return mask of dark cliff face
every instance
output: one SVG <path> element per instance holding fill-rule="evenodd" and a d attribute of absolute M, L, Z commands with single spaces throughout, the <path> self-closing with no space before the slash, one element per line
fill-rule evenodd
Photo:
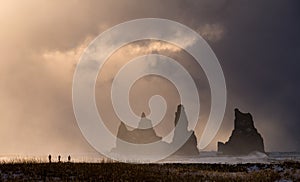
<path fill-rule="evenodd" d="M 243 113 L 241 112 L 237 109 L 235 109 L 235 114 L 234 127 L 237 131 L 238 130 L 244 131 L 248 129 L 248 130 L 251 129 L 255 129 L 253 119 L 250 113 Z"/>
<path fill-rule="evenodd" d="M 218 142 L 218 151 L 220 154 L 231 155 L 241 155 L 248 154 L 254 151 L 265 152 L 264 150 L 264 146 L 263 139 L 255 127 L 254 124 L 252 116 L 250 113 L 243 113 L 241 112 L 237 109 L 235 109 L 234 129 L 229 139 L 225 144 L 221 142 Z"/>

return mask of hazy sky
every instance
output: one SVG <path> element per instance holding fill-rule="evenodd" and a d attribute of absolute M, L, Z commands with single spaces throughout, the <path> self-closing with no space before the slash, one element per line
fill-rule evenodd
<path fill-rule="evenodd" d="M 25 1 L 4 0 L 0 2 L 0 141 L 0 154 L 44 154 L 56 152 L 88 152 L 93 150 L 86 142 L 81 134 L 74 117 L 72 105 L 72 77 L 80 55 L 91 40 L 108 28 L 119 23 L 133 19 L 150 17 L 170 19 L 185 24 L 201 34 L 206 39 L 218 58 L 223 69 L 228 89 L 228 103 L 225 118 L 218 134 L 207 150 L 216 150 L 216 141 L 227 141 L 233 128 L 233 108 L 238 107 L 242 111 L 252 113 L 258 131 L 262 134 L 267 151 L 289 151 L 300 150 L 299 102 L 300 84 L 299 78 L 300 62 L 300 26 L 299 22 L 300 14 L 300 2 L 296 0 L 266 0 L 262 1 L 238 0 L 221 0 L 217 1 L 205 0 L 169 0 L 163 1 L 129 0 L 115 1 L 71 0 L 67 1 L 51 0 L 31 0 Z M 168 55 L 172 52 L 178 52 L 177 48 L 170 45 L 155 43 L 130 45 L 116 53 L 103 73 L 108 75 L 106 81 L 111 82 L 109 75 L 113 73 L 113 69 L 118 67 L 117 61 L 129 61 L 130 56 L 126 49 L 141 51 L 134 54 L 157 52 Z M 179 49 L 180 54 L 175 57 L 188 67 L 192 65 L 193 59 Z M 205 99 L 208 93 L 206 87 L 199 84 L 200 96 L 204 102 L 204 110 L 210 106 Z M 150 79 L 152 84 L 165 84 L 164 80 L 154 78 Z M 97 89 L 109 87 L 99 81 Z M 199 125 L 196 132 L 199 138 L 203 126 Z M 145 87 L 145 82 L 136 84 L 137 89 Z M 97 96 L 98 103 L 100 106 L 104 95 Z M 203 82 L 204 78 L 195 74 L 194 78 Z M 144 95 L 143 100 L 147 99 L 147 94 L 159 92 L 154 90 Z M 167 112 L 172 116 L 177 106 Z M 172 101 L 173 95 L 169 99 L 175 106 L 177 99 Z M 139 106 L 148 103 L 136 101 Z M 204 118 L 209 114 L 204 112 L 202 116 Z M 172 89 L 171 85 L 162 89 Z M 176 91 L 171 92 L 176 98 Z M 141 112 L 136 105 L 137 113 Z M 153 49 L 153 44 L 159 44 Z"/>

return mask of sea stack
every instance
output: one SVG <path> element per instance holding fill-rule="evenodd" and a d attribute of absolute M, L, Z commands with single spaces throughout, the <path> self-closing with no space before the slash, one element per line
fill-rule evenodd
<path fill-rule="evenodd" d="M 185 136 L 189 136 L 188 140 L 172 155 L 190 156 L 199 155 L 199 152 L 197 146 L 197 139 L 195 135 L 194 131 L 188 131 L 188 121 L 183 105 L 178 105 L 177 110 L 175 114 L 175 124 L 176 128 L 174 132 L 173 142 L 174 142 Z"/>
<path fill-rule="evenodd" d="M 175 119 L 174 123 L 176 127 L 174 134 L 173 139 L 171 143 L 169 143 L 162 141 L 162 137 L 158 136 L 152 126 L 152 122 L 148 119 L 144 113 L 141 114 L 141 118 L 139 123 L 138 128 L 131 130 L 127 128 L 131 128 L 121 121 L 118 131 L 117 136 L 118 140 L 116 142 L 116 146 L 111 152 L 123 154 L 133 155 L 138 154 L 153 155 L 157 155 L 153 153 L 149 154 L 149 151 L 144 151 L 141 149 L 140 151 L 136 150 L 132 154 L 132 148 L 131 148 L 123 142 L 135 144 L 147 144 L 155 142 L 160 142 L 160 147 L 155 151 L 162 151 L 168 148 L 174 146 L 178 146 L 175 144 L 181 143 L 185 137 L 190 137 L 186 140 L 184 140 L 185 143 L 176 151 L 171 155 L 190 156 L 198 155 L 199 153 L 197 146 L 197 139 L 193 130 L 189 131 L 188 128 L 188 121 L 183 105 L 178 105 L 177 110 L 175 114 Z"/>
<path fill-rule="evenodd" d="M 122 122 L 120 124 L 117 136 L 118 138 L 123 140 L 124 141 L 135 144 L 143 144 L 152 143 L 158 141 L 160 141 L 162 138 L 156 135 L 156 133 L 153 128 L 152 126 L 152 122 L 147 117 L 146 119 L 145 113 L 142 113 L 138 128 L 134 129 L 131 131 L 126 127 L 131 128 L 127 126 Z"/>
<path fill-rule="evenodd" d="M 218 142 L 218 150 L 219 154 L 228 155 L 246 155 L 252 152 L 256 151 L 265 153 L 264 148 L 264 144 L 262 136 L 260 135 L 254 125 L 253 119 L 251 114 L 249 113 L 243 113 L 241 112 L 237 109 L 235 109 L 234 129 L 229 139 L 226 143 Z"/>
<path fill-rule="evenodd" d="M 123 142 L 127 142 L 133 144 L 146 144 L 161 141 L 162 137 L 157 136 L 155 130 L 153 129 L 151 120 L 148 119 L 144 113 L 142 113 L 138 128 L 133 129 L 122 122 L 121 123 L 118 130 L 116 143 L 116 147 L 111 150 L 112 153 L 126 155 L 148 155 L 150 151 L 146 151 L 142 148 L 139 150 L 134 149 L 130 146 Z"/>

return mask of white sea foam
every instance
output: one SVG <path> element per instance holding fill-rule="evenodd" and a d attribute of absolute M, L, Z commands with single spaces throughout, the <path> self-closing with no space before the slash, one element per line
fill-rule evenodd
<path fill-rule="evenodd" d="M 219 155 L 218 156 L 216 152 L 206 152 L 202 154 L 198 155 L 200 156 L 186 157 L 175 156 L 162 162 L 169 163 L 215 163 L 228 164 L 247 163 L 268 163 L 269 159 L 267 155 L 263 153 L 257 152 L 252 153 L 248 155 L 240 156 L 225 156 Z"/>

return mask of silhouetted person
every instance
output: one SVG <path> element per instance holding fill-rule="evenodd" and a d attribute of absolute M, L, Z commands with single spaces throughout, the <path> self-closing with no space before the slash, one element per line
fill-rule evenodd
<path fill-rule="evenodd" d="M 61 162 L 61 156 L 59 154 L 58 158 L 58 162 Z"/>
<path fill-rule="evenodd" d="M 48 156 L 49 163 L 51 163 L 51 155 Z"/>
<path fill-rule="evenodd" d="M 71 156 L 69 154 L 68 158 L 68 162 L 72 161 L 71 160 Z"/>

